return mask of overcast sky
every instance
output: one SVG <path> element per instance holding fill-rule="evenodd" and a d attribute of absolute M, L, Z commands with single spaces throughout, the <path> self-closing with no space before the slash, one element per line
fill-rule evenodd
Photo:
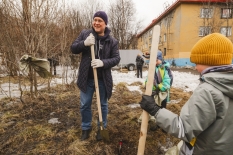
<path fill-rule="evenodd" d="M 132 0 L 132 1 L 135 5 L 136 13 L 136 17 L 139 19 L 137 20 L 142 19 L 143 21 L 143 27 L 145 27 L 149 25 L 152 21 L 152 20 L 156 18 L 162 13 L 163 13 L 166 7 L 167 6 L 173 4 L 173 3 L 178 0 Z M 87 0 L 64 0 L 65 2 L 72 3 L 73 6 L 75 6 L 75 4 L 83 2 Z M 99 2 L 103 1 L 102 2 L 107 5 L 109 1 L 111 2 L 112 0 L 98 0 Z"/>
<path fill-rule="evenodd" d="M 147 26 L 151 23 L 153 19 L 157 18 L 160 14 L 164 12 L 166 6 L 173 4 L 173 3 L 178 0 L 132 0 L 135 4 L 138 15 L 140 19 L 144 19 L 143 25 L 146 26 Z"/>

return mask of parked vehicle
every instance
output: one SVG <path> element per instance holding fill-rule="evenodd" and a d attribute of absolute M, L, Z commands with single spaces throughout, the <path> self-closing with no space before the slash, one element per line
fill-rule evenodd
<path fill-rule="evenodd" d="M 130 71 L 134 71 L 132 70 L 136 69 L 136 58 L 139 53 L 142 55 L 143 53 L 139 50 L 119 50 L 121 59 L 118 65 L 118 67 L 123 68 L 125 68 L 129 70 Z"/>

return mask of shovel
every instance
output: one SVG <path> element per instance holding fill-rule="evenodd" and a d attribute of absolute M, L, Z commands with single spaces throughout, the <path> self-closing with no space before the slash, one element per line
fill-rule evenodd
<path fill-rule="evenodd" d="M 98 81 L 97 72 L 96 68 L 93 68 L 94 78 L 95 87 L 97 102 L 98 113 L 99 117 L 100 127 L 100 134 L 104 141 L 108 142 L 109 140 L 109 135 L 108 131 L 104 129 L 103 124 L 102 115 L 101 108 L 100 99 L 99 90 Z M 91 45 L 91 55 L 93 61 L 95 58 L 94 45 Z M 90 36 L 94 34 L 90 33 Z"/>

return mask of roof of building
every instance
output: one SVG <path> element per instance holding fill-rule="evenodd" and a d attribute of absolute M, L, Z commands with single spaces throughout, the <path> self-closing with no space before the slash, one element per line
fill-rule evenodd
<path fill-rule="evenodd" d="M 140 37 L 141 36 L 155 25 L 162 19 L 172 11 L 176 8 L 182 3 L 201 3 L 205 2 L 220 3 L 226 2 L 228 0 L 176 0 L 173 4 L 168 7 L 163 13 L 153 20 L 152 19 L 152 23 L 147 26 L 144 30 L 137 35 L 137 37 Z"/>

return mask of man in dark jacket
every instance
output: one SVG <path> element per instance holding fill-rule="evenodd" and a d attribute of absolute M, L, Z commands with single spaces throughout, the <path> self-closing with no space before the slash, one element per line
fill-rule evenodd
<path fill-rule="evenodd" d="M 82 119 L 82 125 L 81 123 L 82 133 L 81 140 L 84 140 L 88 138 L 91 130 L 92 114 L 91 109 L 91 105 L 94 91 L 95 91 L 94 77 L 93 72 L 93 68 L 97 68 L 98 83 L 99 87 L 102 115 L 104 128 L 108 127 L 107 126 L 108 100 L 111 97 L 112 93 L 113 82 L 111 72 L 111 67 L 115 66 L 119 63 L 120 59 L 119 51 L 118 46 L 118 41 L 109 35 L 111 31 L 107 28 L 108 19 L 107 14 L 103 11 L 98 11 L 93 15 L 92 29 L 84 30 L 82 31 L 76 40 L 72 43 L 71 48 L 72 53 L 77 54 L 82 53 L 82 57 L 79 69 L 78 76 L 77 84 L 80 90 L 80 108 Z M 95 58 L 92 62 L 91 56 L 91 52 L 90 45 L 95 45 Z M 103 140 L 98 129 L 96 139 L 99 140 Z M 93 36 L 90 35 L 92 32 Z"/>
<path fill-rule="evenodd" d="M 144 63 L 144 60 L 140 54 L 138 54 L 136 58 L 136 62 L 137 72 L 137 78 L 141 77 L 142 79 L 142 67 Z"/>

